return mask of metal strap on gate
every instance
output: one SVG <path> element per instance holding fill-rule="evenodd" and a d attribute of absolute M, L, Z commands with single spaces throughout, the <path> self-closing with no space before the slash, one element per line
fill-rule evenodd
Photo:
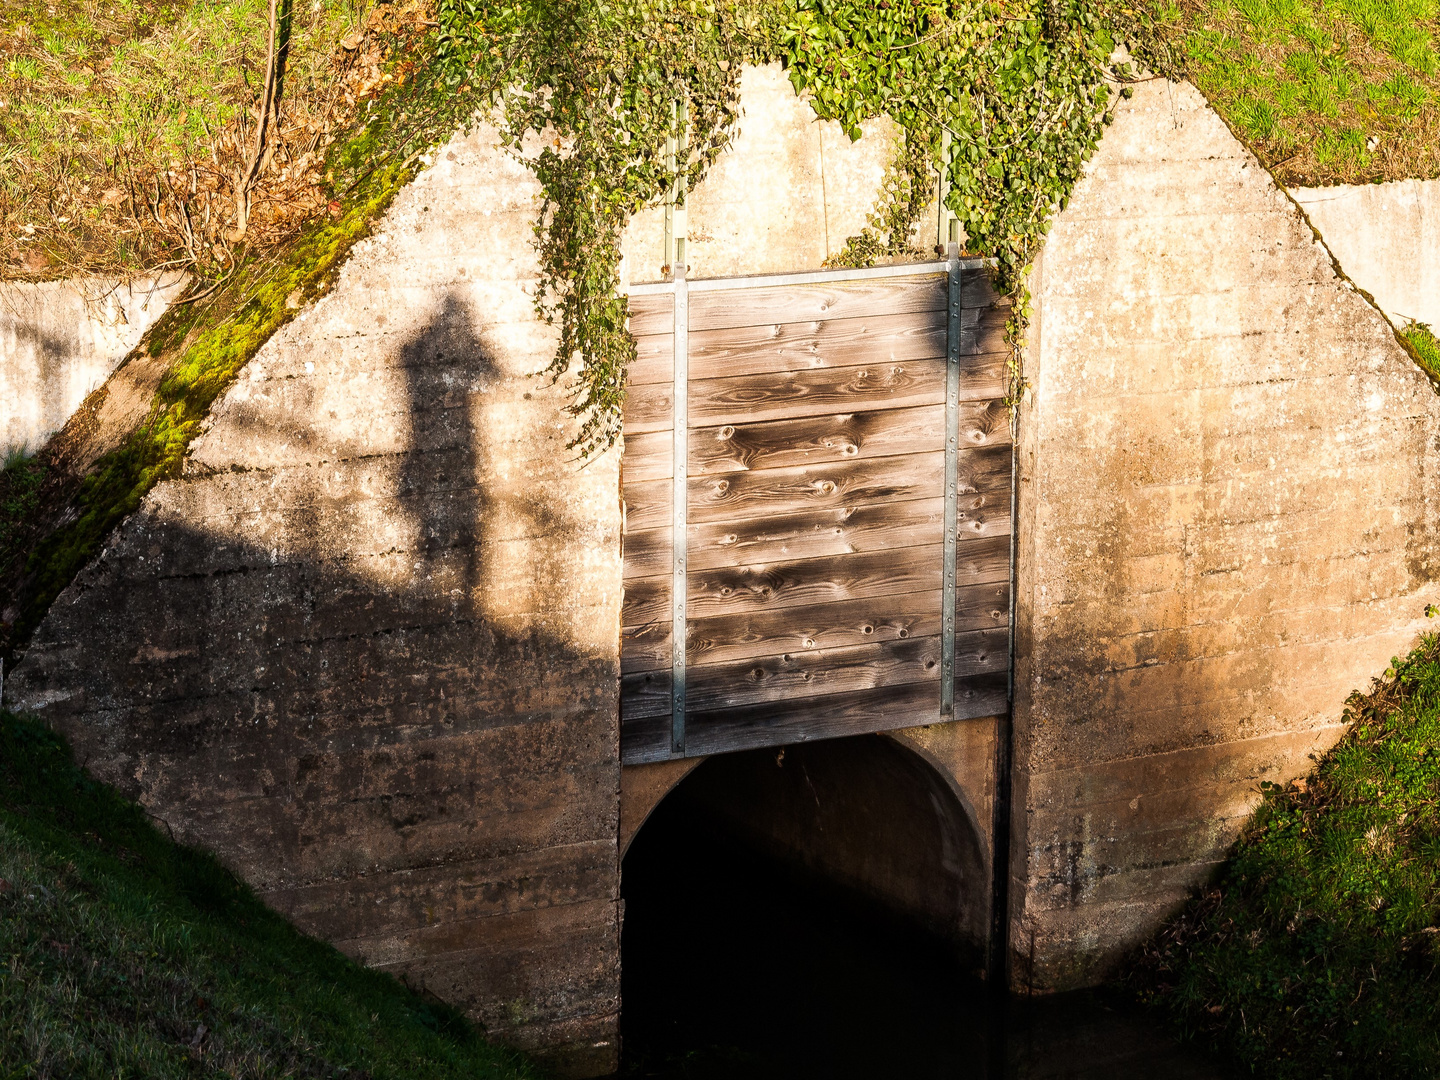
<path fill-rule="evenodd" d="M 959 402 L 961 327 L 961 269 L 957 244 L 949 243 L 948 248 L 947 348 L 945 418 L 943 572 L 941 656 L 941 687 L 940 710 L 942 717 L 953 717 L 956 640 L 955 620 L 957 579 L 958 474 Z"/>
<path fill-rule="evenodd" d="M 678 262 L 673 266 L 674 288 L 674 327 L 673 442 L 672 537 L 673 551 L 672 590 L 672 655 L 671 752 L 679 757 L 685 755 L 686 657 L 686 630 L 688 587 L 686 563 L 687 546 L 688 400 L 688 293 L 684 262 Z"/>
<path fill-rule="evenodd" d="M 687 231 L 684 183 L 676 170 L 688 157 L 688 101 L 678 106 L 672 104 L 672 134 L 666 145 L 667 167 L 678 175 L 665 203 L 665 260 L 673 285 L 673 372 L 672 407 L 673 427 L 672 450 L 672 637 L 671 754 L 684 757 L 686 750 L 686 649 L 688 588 L 687 569 L 688 433 L 688 292 L 686 275 Z"/>

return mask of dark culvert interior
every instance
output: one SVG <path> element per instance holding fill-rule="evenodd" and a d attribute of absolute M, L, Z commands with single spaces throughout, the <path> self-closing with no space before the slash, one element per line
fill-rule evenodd
<path fill-rule="evenodd" d="M 987 1045 L 982 988 L 978 980 L 988 883 L 978 837 L 958 799 L 929 764 L 888 737 L 868 736 L 715 757 L 699 766 L 654 810 L 625 855 L 622 1025 L 627 1075 L 654 1077 L 948 1077 L 972 1074 Z"/>
<path fill-rule="evenodd" d="M 1086 994 L 997 1005 L 980 980 L 990 881 L 977 830 L 957 796 L 929 763 L 887 736 L 866 736 L 719 756 L 702 763 L 659 803 L 632 842 L 623 862 L 622 1014 L 623 1076 L 659 1080 L 860 1080 L 1000 1077 L 1210 1080 L 1220 1075 L 1193 1051 L 1176 1045 L 1149 1019 L 1106 997 Z"/>

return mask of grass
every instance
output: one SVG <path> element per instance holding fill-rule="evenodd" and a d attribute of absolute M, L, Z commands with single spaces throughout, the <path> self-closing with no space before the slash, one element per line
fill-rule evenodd
<path fill-rule="evenodd" d="M 1157 12 L 1177 43 L 1188 75 L 1283 183 L 1297 186 L 1440 177 L 1440 0 L 1165 0 Z"/>
<path fill-rule="evenodd" d="M 1345 713 L 1351 729 L 1308 779 L 1285 789 L 1266 784 L 1263 802 L 1217 885 L 1197 900 L 1146 953 L 1133 979 L 1145 999 L 1170 1014 L 1186 1033 L 1220 1051 L 1247 1072 L 1278 1078 L 1433 1077 L 1440 1074 L 1440 669 L 1440 635 L 1431 634 L 1404 660 L 1396 659 L 1368 695 L 1352 694 Z"/>
<path fill-rule="evenodd" d="M 266 70 L 269 0 L 0 0 L 0 276 L 41 279 L 79 272 L 123 272 L 189 263 L 209 272 L 229 265 L 236 235 L 235 178 L 246 162 Z M 258 184 L 248 240 L 281 238 L 324 206 L 317 167 L 325 146 L 353 113 L 363 51 L 343 45 L 367 24 L 368 0 L 284 0 L 279 10 L 285 62 L 277 137 Z"/>
<path fill-rule="evenodd" d="M 1400 331 L 1400 336 L 1419 365 L 1435 382 L 1440 383 L 1440 343 L 1429 324 L 1411 322 Z"/>
<path fill-rule="evenodd" d="M 62 740 L 40 725 L 0 712 L 0 1077 L 403 1077 L 407 1080 L 519 1080 L 535 1075 L 517 1055 L 491 1047 L 461 1016 L 439 1002 L 422 999 L 388 976 L 362 968 L 329 946 L 300 934 L 208 855 L 171 842 L 151 825 L 138 807 L 81 773 Z"/>
<path fill-rule="evenodd" d="M 239 252 L 219 291 L 202 302 L 175 305 L 152 326 L 141 346 L 168 369 L 144 422 L 79 477 L 67 468 L 63 431 L 34 458 L 10 463 L 0 473 L 0 658 L 11 658 L 40 621 L 52 601 L 97 552 L 113 528 L 136 508 L 155 483 L 180 474 L 186 452 L 214 401 L 262 344 L 306 303 L 324 292 L 354 243 L 365 236 L 396 193 L 422 165 L 421 151 L 448 137 L 469 118 L 486 92 L 481 86 L 448 86 L 436 59 L 423 66 L 405 58 L 409 45 L 416 56 L 434 56 L 433 36 L 410 8 L 401 25 L 371 20 L 378 32 L 391 35 L 397 60 L 386 74 L 383 91 L 359 105 L 355 126 L 334 139 L 323 159 L 329 210 L 301 224 L 282 244 Z"/>

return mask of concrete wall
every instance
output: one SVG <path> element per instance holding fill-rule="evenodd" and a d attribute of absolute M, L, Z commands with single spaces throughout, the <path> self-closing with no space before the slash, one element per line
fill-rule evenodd
<path fill-rule="evenodd" d="M 0 283 L 0 458 L 15 452 L 33 453 L 63 424 L 90 392 L 102 383 L 185 286 L 189 276 L 174 273 L 122 282 L 111 279 L 81 279 L 40 283 Z"/>
<path fill-rule="evenodd" d="M 538 186 L 526 168 L 500 151 L 491 129 L 448 145 L 352 255 L 332 292 L 270 340 L 219 403 L 180 480 L 159 485 L 55 605 L 5 688 L 7 703 L 33 709 L 63 730 L 94 774 L 134 795 L 185 839 L 211 848 L 302 928 L 469 1011 L 497 1039 L 537 1051 L 559 1072 L 595 1075 L 614 1067 L 618 1005 L 618 637 L 620 602 L 618 453 L 581 466 L 564 447 L 575 427 L 563 414 L 565 390 L 532 377 L 552 356 L 557 334 L 533 314 Z"/>
<path fill-rule="evenodd" d="M 1408 180 L 1382 184 L 1293 189 L 1291 193 L 1301 205 L 1346 273 L 1359 287 L 1371 293 L 1379 306 L 1401 325 L 1413 320 L 1440 328 L 1440 180 Z"/>
<path fill-rule="evenodd" d="M 617 1055 L 619 842 L 618 645 L 621 590 L 619 451 L 582 467 L 567 449 L 566 390 L 534 377 L 551 358 L 557 336 L 534 316 L 536 181 L 484 128 L 447 146 L 346 263 L 335 289 L 268 342 L 217 406 L 180 479 L 158 486 L 55 605 L 5 687 L 6 705 L 34 710 L 66 732 L 94 774 L 136 796 L 182 838 L 210 847 L 302 928 L 469 1011 L 495 1038 L 536 1052 L 561 1075 L 608 1074 Z M 692 201 L 694 273 L 816 268 L 865 222 L 892 149 L 883 135 L 852 146 L 833 125 L 818 125 L 775 68 L 744 73 L 743 134 Z M 965 730 L 916 737 L 974 783 L 993 755 L 992 722 L 967 720 Z M 988 794 L 967 787 L 986 816 Z"/>
<path fill-rule="evenodd" d="M 861 232 L 875 208 L 879 188 L 894 154 L 895 126 L 885 117 L 864 123 L 862 139 L 852 143 L 837 121 L 820 121 L 794 89 L 778 63 L 744 69 L 741 78 L 741 119 L 732 146 L 716 161 L 706 180 L 687 196 L 689 277 L 716 277 L 819 269 L 844 249 L 846 239 Z M 662 280 L 664 208 L 658 206 L 635 216 L 623 239 L 627 278 L 631 283 Z M 918 235 L 929 237 L 935 224 L 925 221 Z M 929 257 L 917 248 L 917 258 Z"/>
<path fill-rule="evenodd" d="M 1256 802 L 1258 781 L 1292 778 L 1337 737 L 1343 700 L 1412 643 L 1436 588 L 1440 402 L 1376 310 L 1336 274 L 1299 211 L 1190 86 L 1155 81 L 1124 102 L 1065 212 L 1057 220 L 1032 281 L 1035 301 L 1024 371 L 1032 386 L 1021 421 L 1013 942 L 1018 982 L 1059 989 L 1097 980 L 1212 871 Z"/>

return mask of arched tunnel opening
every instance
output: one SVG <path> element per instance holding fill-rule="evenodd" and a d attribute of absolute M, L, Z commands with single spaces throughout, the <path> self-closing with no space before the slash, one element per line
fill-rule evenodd
<path fill-rule="evenodd" d="M 978 832 L 958 797 L 934 767 L 891 737 L 865 736 L 718 756 L 702 763 L 659 802 L 626 851 L 623 864 L 622 1029 L 626 1075 L 654 1077 L 947 1077 L 981 1074 L 988 1037 L 980 976 L 990 880 Z"/>

